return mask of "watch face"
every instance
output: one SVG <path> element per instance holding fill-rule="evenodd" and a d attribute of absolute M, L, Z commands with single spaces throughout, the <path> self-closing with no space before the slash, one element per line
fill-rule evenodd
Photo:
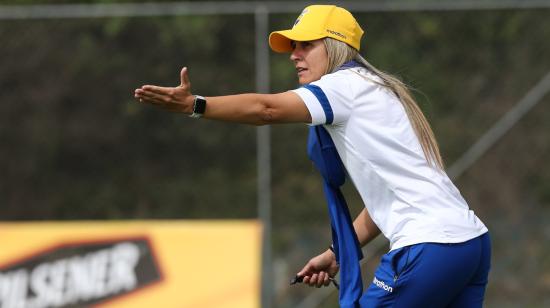
<path fill-rule="evenodd" d="M 204 98 L 197 96 L 195 100 L 194 108 L 193 113 L 202 114 L 204 114 L 206 107 L 206 101 Z"/>

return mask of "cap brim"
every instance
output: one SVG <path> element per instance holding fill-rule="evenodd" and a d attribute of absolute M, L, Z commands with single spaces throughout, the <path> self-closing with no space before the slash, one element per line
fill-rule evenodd
<path fill-rule="evenodd" d="M 292 50 L 291 41 L 308 41 L 320 39 L 327 36 L 326 35 L 307 32 L 300 31 L 295 29 L 285 30 L 272 32 L 269 37 L 269 44 L 272 50 L 279 53 L 291 52 Z"/>

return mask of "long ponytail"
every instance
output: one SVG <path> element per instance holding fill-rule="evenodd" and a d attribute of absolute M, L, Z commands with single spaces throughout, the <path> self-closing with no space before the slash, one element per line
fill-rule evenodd
<path fill-rule="evenodd" d="M 376 68 L 360 55 L 355 49 L 340 41 L 330 38 L 325 38 L 324 41 L 327 51 L 329 60 L 326 72 L 330 73 L 343 64 L 351 60 L 354 60 L 365 66 L 368 70 L 380 78 L 383 83 L 377 82 L 381 85 L 391 90 L 397 97 L 403 106 L 406 113 L 411 123 L 416 136 L 419 140 L 422 149 L 429 164 L 443 170 L 444 165 L 435 136 L 427 120 L 409 90 L 409 87 L 396 77 L 391 75 Z"/>

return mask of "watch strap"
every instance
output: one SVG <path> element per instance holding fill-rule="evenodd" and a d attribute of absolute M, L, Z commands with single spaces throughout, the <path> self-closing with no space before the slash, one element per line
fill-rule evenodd
<path fill-rule="evenodd" d="M 195 118 L 201 118 L 203 115 L 206 109 L 206 100 L 203 96 L 197 95 L 195 95 L 193 106 L 192 114 L 189 115 L 190 117 Z"/>

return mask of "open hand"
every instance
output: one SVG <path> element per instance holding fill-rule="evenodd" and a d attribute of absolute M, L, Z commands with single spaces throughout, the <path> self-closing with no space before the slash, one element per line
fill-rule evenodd
<path fill-rule="evenodd" d="M 181 82 L 179 86 L 175 87 L 163 87 L 151 85 L 145 85 L 135 90 L 134 96 L 139 102 L 151 104 L 175 112 L 181 112 L 191 114 L 195 97 L 191 93 L 191 84 L 188 75 L 188 71 L 186 67 L 183 67 L 180 73 L 180 78 Z"/>

